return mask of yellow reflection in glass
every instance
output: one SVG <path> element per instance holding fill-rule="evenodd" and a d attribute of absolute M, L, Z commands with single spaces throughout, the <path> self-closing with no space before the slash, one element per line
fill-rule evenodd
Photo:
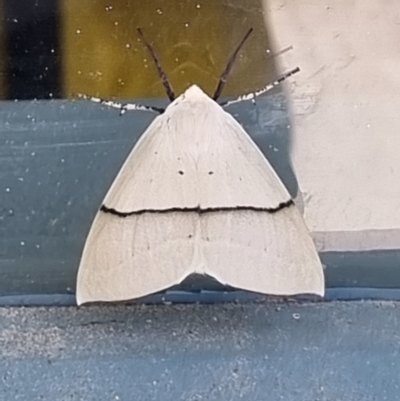
<path fill-rule="evenodd" d="M 230 55 L 250 27 L 254 28 L 253 34 L 240 52 L 224 91 L 223 95 L 236 95 L 259 88 L 276 77 L 267 51 L 269 47 L 261 1 L 251 0 L 154 0 L 150 1 L 136 0 L 117 1 L 113 0 L 68 0 L 63 2 L 62 23 L 64 91 L 64 96 L 75 96 L 80 93 L 103 97 L 165 97 L 164 90 L 149 53 L 139 38 L 136 28 L 141 27 L 156 53 L 177 95 L 194 83 L 200 86 L 209 94 L 213 93 Z"/>

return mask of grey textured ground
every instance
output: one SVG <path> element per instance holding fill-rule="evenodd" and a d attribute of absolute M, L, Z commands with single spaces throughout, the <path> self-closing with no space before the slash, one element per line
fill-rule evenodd
<path fill-rule="evenodd" d="M 234 305 L 230 304 L 209 305 L 84 307 L 80 309 L 72 307 L 35 308 L 0 308 L 0 400 L 165 400 L 251 400 L 342 401 L 398 400 L 400 380 L 400 304 L 395 302 L 376 302 L 339 302 L 308 304 L 280 303 Z"/>

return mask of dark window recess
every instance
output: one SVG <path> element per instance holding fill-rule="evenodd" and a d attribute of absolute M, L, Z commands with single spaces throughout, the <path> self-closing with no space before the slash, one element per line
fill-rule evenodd
<path fill-rule="evenodd" d="M 45 99 L 61 97 L 61 64 L 59 44 L 58 0 L 4 0 L 4 21 L 6 41 L 6 79 L 7 91 L 6 98 L 11 99 Z"/>

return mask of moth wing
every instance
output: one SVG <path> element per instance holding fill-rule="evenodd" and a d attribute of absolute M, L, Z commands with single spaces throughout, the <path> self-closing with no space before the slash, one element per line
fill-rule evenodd
<path fill-rule="evenodd" d="M 185 142 L 181 141 L 171 126 L 167 115 L 163 114 L 155 118 L 139 139 L 130 153 L 115 179 L 104 200 L 105 205 L 118 211 L 127 213 L 144 210 L 161 210 L 177 208 L 197 207 L 199 198 L 197 181 L 186 177 L 193 178 L 196 174 L 196 167 L 193 159 L 185 148 Z M 190 135 L 189 131 L 184 133 Z"/>
<path fill-rule="evenodd" d="M 165 113 L 154 120 L 135 146 L 113 183 L 103 205 L 122 216 L 99 210 L 87 239 L 78 273 L 77 294 L 78 304 L 93 301 L 113 301 L 136 298 L 176 285 L 191 273 L 207 273 L 223 283 L 248 290 L 272 294 L 323 293 L 323 277 L 322 268 L 311 238 L 297 209 L 293 206 L 284 207 L 290 200 L 290 196 L 273 169 L 258 148 L 236 120 L 197 88 L 191 88 L 168 107 Z M 250 210 L 221 210 L 227 208 L 233 209 L 247 206 Z M 187 212 L 191 208 L 200 212 Z M 266 211 L 253 211 L 256 207 Z"/>
<path fill-rule="evenodd" d="M 215 278 L 221 283 L 246 290 L 267 294 L 282 295 L 305 294 L 316 294 L 322 296 L 324 292 L 324 280 L 322 266 L 317 251 L 300 214 L 296 207 L 292 205 L 275 213 L 248 211 L 234 211 L 210 213 L 202 215 L 201 226 L 206 273 Z"/>
<path fill-rule="evenodd" d="M 198 217 L 196 213 L 170 213 L 154 215 L 147 213 L 129 216 L 124 218 L 99 211 L 93 223 L 85 245 L 77 277 L 77 301 L 78 305 L 82 303 L 104 301 L 119 301 L 137 298 L 163 290 L 179 283 L 189 274 L 196 253 L 195 240 L 195 234 Z"/>
<path fill-rule="evenodd" d="M 210 137 L 198 144 L 199 149 L 198 170 L 199 184 L 201 200 L 200 205 L 204 208 L 227 207 L 247 207 L 271 209 L 277 208 L 282 204 L 290 201 L 290 195 L 273 168 L 258 147 L 238 122 L 232 116 L 221 109 L 216 115 L 215 122 L 211 120 L 204 122 L 203 127 L 210 125 L 207 132 L 211 132 Z M 216 104 L 212 107 L 221 107 Z"/>
<path fill-rule="evenodd" d="M 126 213 L 143 210 L 154 210 L 248 206 L 264 208 L 275 208 L 280 204 L 290 200 L 290 195 L 267 160 L 253 141 L 236 120 L 215 102 L 197 88 L 190 88 L 186 93 L 175 100 L 164 113 L 153 121 L 134 147 L 113 183 L 104 201 L 105 206 Z"/>

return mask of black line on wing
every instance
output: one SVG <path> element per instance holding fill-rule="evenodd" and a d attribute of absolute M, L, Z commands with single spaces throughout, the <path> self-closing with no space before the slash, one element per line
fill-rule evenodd
<path fill-rule="evenodd" d="M 159 209 L 145 209 L 129 212 L 121 212 L 113 208 L 110 208 L 105 205 L 101 205 L 100 211 L 120 217 L 124 218 L 135 215 L 140 215 L 146 213 L 161 214 L 165 213 L 178 212 L 195 212 L 199 214 L 211 213 L 229 211 L 247 211 L 265 212 L 273 214 L 287 207 L 294 205 L 292 198 L 288 201 L 280 203 L 277 207 L 273 208 L 267 208 L 248 206 L 226 207 L 204 208 L 199 207 L 187 208 L 183 208 L 175 207 L 177 208 Z"/>

